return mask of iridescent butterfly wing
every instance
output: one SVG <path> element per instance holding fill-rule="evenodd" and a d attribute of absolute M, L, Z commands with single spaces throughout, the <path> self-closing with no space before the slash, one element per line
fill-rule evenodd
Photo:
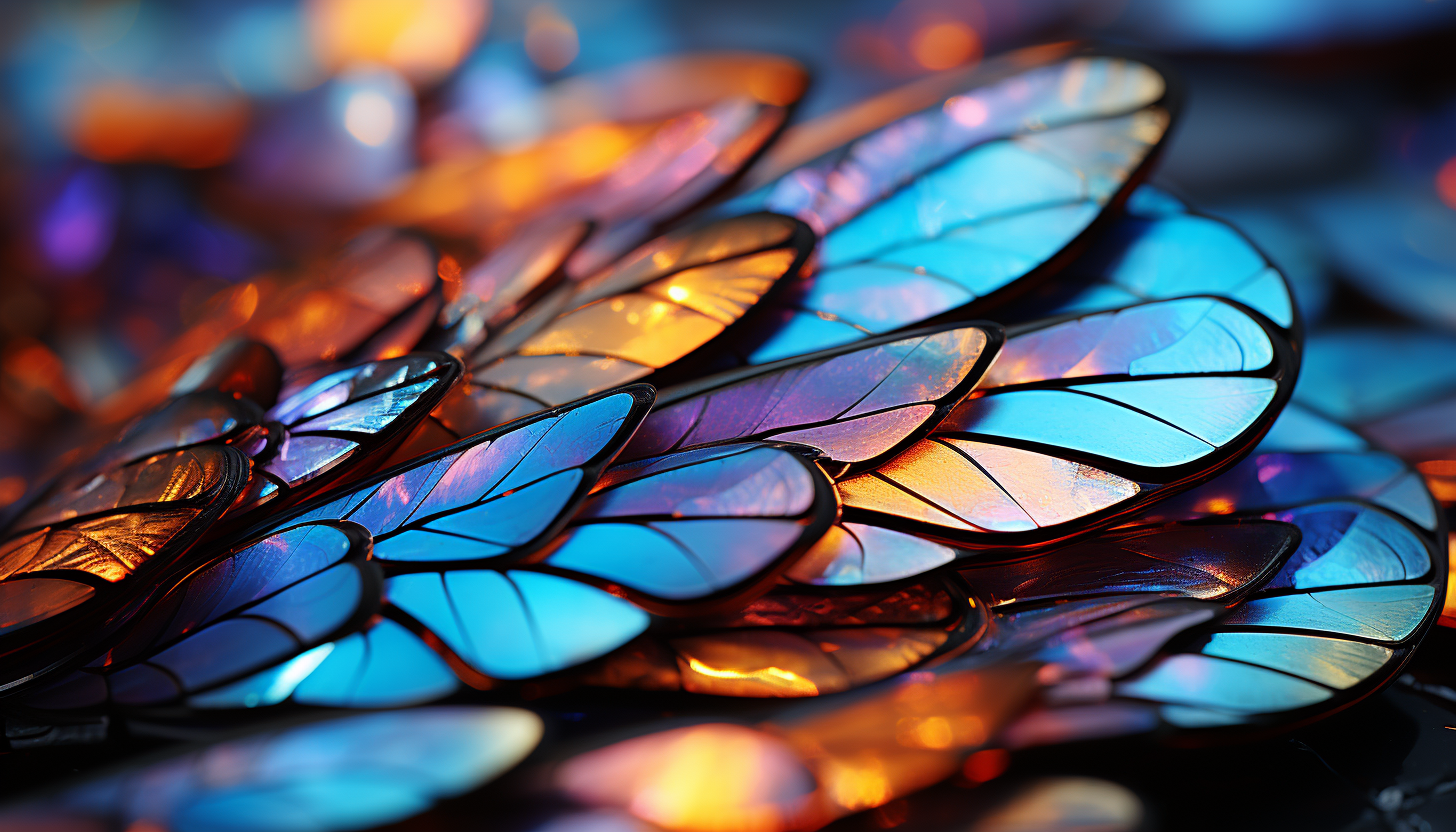
<path fill-rule="evenodd" d="M 862 542 L 858 574 L 846 568 L 828 569 L 810 555 L 798 559 L 787 575 L 801 586 L 781 587 L 730 615 L 684 622 L 677 631 L 634 643 L 632 651 L 611 656 L 590 673 L 593 684 L 753 697 L 801 697 L 841 691 L 877 681 L 933 658 L 943 660 L 966 652 L 979 657 L 1013 655 L 1062 631 L 1175 597 L 1230 605 L 1270 579 L 1298 544 L 1299 532 L 1285 523 L 1258 518 L 1196 523 L 1146 524 L 1123 527 L 1034 556 L 997 563 L 974 561 L 950 575 L 940 566 L 965 553 L 915 536 L 869 526 L 834 527 Z M 943 557 L 925 559 L 917 569 L 887 576 L 883 565 L 910 547 L 943 549 Z M 1196 623 L 1214 615 L 1202 609 Z"/>
<path fill-rule="evenodd" d="M 615 648 L 616 629 L 636 627 L 621 639 L 628 640 L 646 626 L 647 614 L 626 601 L 579 582 L 529 568 L 509 569 L 558 533 L 644 415 L 651 401 L 650 388 L 637 387 L 592 398 L 474 438 L 300 507 L 253 530 L 251 546 L 277 555 L 270 560 L 227 558 L 229 574 L 244 588 L 264 584 L 275 560 L 311 565 L 317 575 L 295 567 L 294 582 L 262 602 L 295 638 L 274 640 L 275 653 L 258 649 L 217 656 L 211 644 L 237 625 L 166 629 L 168 638 L 136 644 L 128 666 L 170 667 L 171 656 L 207 656 L 210 669 L 193 683 L 146 689 L 156 703 L 180 699 L 193 708 L 224 708 L 292 701 L 349 706 L 414 703 L 449 694 L 460 682 L 435 648 L 448 638 L 454 610 L 467 612 L 465 633 L 495 630 L 501 641 L 481 641 L 486 658 L 507 663 L 527 654 L 544 666 L 580 653 Z M 377 584 L 370 594 L 367 570 L 340 554 L 338 564 L 312 553 L 319 540 L 334 541 L 355 533 L 372 541 L 372 562 L 386 574 L 384 618 L 368 614 L 381 603 Z M 215 604 L 216 619 L 264 617 L 246 606 L 259 598 L 239 591 L 232 602 Z M 310 588 L 348 579 L 356 571 L 365 576 L 354 591 L 334 589 L 318 597 Z M 421 618 L 445 632 L 428 642 L 409 627 Z M 309 638 L 292 621 L 309 621 Z M 156 674 L 147 669 L 136 676 L 155 682 Z M 529 623 L 534 613 L 542 628 L 534 633 Z M 301 538 L 299 529 L 326 528 Z"/>
<path fill-rule="evenodd" d="M 1001 348 L 1002 334 L 996 325 L 968 323 L 940 326 L 872 339 L 775 364 L 724 373 L 664 390 L 622 457 L 623 461 L 661 453 L 753 439 L 792 442 L 812 447 L 819 453 L 822 466 L 839 476 L 874 467 L 902 450 L 934 426 L 982 380 Z"/>
<path fill-rule="evenodd" d="M 854 138 L 819 161 L 808 161 L 746 199 L 729 203 L 726 211 L 756 207 L 800 217 L 821 236 L 813 273 L 792 285 L 761 324 L 732 339 L 738 359 L 757 365 L 921 323 L 949 313 L 972 314 L 1057 268 L 1064 252 L 1143 175 L 1171 120 L 1164 79 L 1145 64 L 1091 55 L 1046 64 L 972 89 L 955 90 L 929 108 Z"/>
<path fill-rule="evenodd" d="M 1452 417 L 1456 404 L 1456 338 L 1434 331 L 1371 327 L 1327 330 L 1309 338 L 1295 401 L 1359 431 L 1364 436 L 1415 465 L 1436 497 L 1447 506 L 1456 498 L 1456 427 Z"/>
<path fill-rule="evenodd" d="M 165 452 L 102 471 L 81 484 L 61 486 L 30 507 L 13 523 L 0 547 L 0 657 L 4 667 L 0 687 L 13 687 L 104 642 L 133 614 L 130 606 L 177 566 L 181 557 L 212 526 L 243 489 L 248 477 L 248 459 L 237 449 L 216 443 L 205 443 L 182 450 Z"/>
<path fill-rule="evenodd" d="M 436 803 L 471 791 L 513 768 L 535 748 L 544 730 L 540 718 L 526 710 L 502 707 L 443 707 L 329 718 L 263 731 L 175 754 L 159 761 L 133 764 L 119 772 L 92 777 L 60 790 L 29 796 L 0 810 L 0 823 L 9 828 L 69 828 L 244 829 L 281 832 L 303 828 L 333 832 L 386 825 L 419 815 Z"/>
<path fill-rule="evenodd" d="M 1131 193 L 1123 215 L 1116 218 L 1102 236 L 1052 280 L 1039 284 L 1024 297 L 990 314 L 1005 323 L 1115 309 L 1137 303 L 1198 295 L 1217 296 L 1235 301 L 1263 315 L 1297 347 L 1300 340 L 1293 293 L 1284 276 L 1242 232 L 1222 220 L 1193 211 L 1174 197 L 1146 184 Z"/>
<path fill-rule="evenodd" d="M 253 478 L 234 511 L 247 513 L 267 503 L 280 506 L 293 504 L 343 478 L 355 478 L 373 469 L 445 396 L 461 375 L 460 363 L 446 354 L 423 352 L 356 365 L 327 375 L 284 399 L 268 412 L 269 440 L 250 451 L 254 460 Z"/>
<path fill-rule="evenodd" d="M 1421 635 L 1437 617 L 1446 574 L 1441 524 L 1422 526 L 1430 511 L 1414 502 L 1380 501 L 1368 478 L 1355 475 L 1362 467 L 1389 468 L 1390 456 L 1358 449 L 1359 438 L 1308 413 L 1291 410 L 1249 461 L 1195 491 L 1157 508 L 1157 514 L 1184 516 L 1178 524 L 1213 530 L 1229 520 L 1292 529 L 1297 541 L 1226 610 L 1204 610 L 1209 620 L 1179 627 L 1178 616 L 1148 614 L 1056 636 L 1039 656 L 1060 665 L 1067 680 L 1060 706 L 1033 713 L 1015 730 L 1013 742 L 1031 744 L 1058 742 L 1090 733 L 1147 730 L 1161 725 L 1182 729 L 1268 726 L 1327 715 L 1379 690 L 1399 673 Z M 1254 490 L 1239 468 L 1261 464 L 1267 481 Z M 1416 473 L 1396 462 L 1393 479 L 1421 485 Z"/>
<path fill-rule="evenodd" d="M 520 445 L 542 449 L 536 455 L 517 447 L 452 463 L 466 467 L 419 486 L 392 477 L 347 514 L 376 529 L 375 558 L 387 573 L 383 614 L 348 636 L 291 657 L 248 678 L 190 696 L 188 704 L 206 709 L 282 701 L 341 706 L 397 705 L 434 699 L 454 691 L 461 681 L 482 689 L 547 676 L 612 652 L 640 635 L 654 620 L 647 611 L 675 615 L 736 607 L 768 583 L 833 520 L 834 504 L 829 482 L 798 448 L 759 444 L 729 446 L 668 456 L 611 472 L 561 533 L 535 554 L 521 544 L 513 551 L 498 548 L 525 525 L 539 526 L 558 506 L 552 492 L 571 489 L 578 470 L 542 475 L 563 466 L 559 446 L 570 434 L 569 410 L 560 429 L 537 421 L 538 434 L 515 438 Z M 441 514 L 439 507 L 465 501 L 472 508 Z M 510 456 L 516 463 L 511 474 L 499 469 L 501 458 Z M 574 411 L 580 418 L 595 418 L 587 404 Z"/>
<path fill-rule="evenodd" d="M 381 578 L 377 566 L 367 562 L 370 544 L 368 532 L 352 523 L 315 522 L 292 526 L 245 543 L 203 565 L 153 601 L 129 627 L 120 643 L 64 678 L 9 701 L 42 715 L 105 707 L 154 708 L 176 705 L 187 697 L 226 684 L 307 652 L 361 627 L 379 609 Z M 264 689 L 247 706 L 265 705 L 282 698 Z M 284 678 L 274 688 L 287 687 Z"/>
<path fill-rule="evenodd" d="M 797 271 L 809 252 L 810 236 L 801 223 L 783 216 L 755 214 L 663 236 L 643 247 L 610 268 L 541 301 L 468 361 L 469 381 L 436 412 L 437 423 L 450 435 L 462 436 L 620 384 L 643 379 L 670 381 L 672 373 L 687 374 L 692 356 L 738 322 L 784 277 Z"/>
<path fill-rule="evenodd" d="M 925 438 L 878 468 L 837 482 L 847 520 L 930 534 L 973 549 L 1044 544 L 1088 531 L 1206 479 L 1231 466 L 1259 440 L 1291 393 L 1296 363 L 1288 343 L 1257 315 L 1212 297 L 1152 303 L 1014 330 L 985 382 Z"/>

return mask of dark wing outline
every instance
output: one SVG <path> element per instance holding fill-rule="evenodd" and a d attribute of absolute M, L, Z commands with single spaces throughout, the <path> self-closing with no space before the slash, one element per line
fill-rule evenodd
<path fill-rule="evenodd" d="M 362 580 L 361 603 L 343 624 L 317 639 L 317 643 L 300 648 L 289 659 L 317 646 L 346 636 L 364 626 L 378 611 L 383 585 L 382 571 L 369 557 L 372 541 L 366 529 L 352 522 L 317 521 L 310 524 L 281 528 L 267 535 L 279 534 L 307 525 L 323 525 L 337 529 L 349 540 L 350 548 L 339 560 L 268 595 L 245 603 L 165 642 L 156 639 L 127 658 L 115 663 L 106 663 L 106 673 L 89 674 L 105 682 L 113 673 L 148 663 L 148 659 L 182 642 L 215 624 L 241 616 L 249 609 L 265 602 L 330 569 L 346 564 L 354 567 Z M 191 691 L 186 691 L 171 699 L 143 705 L 123 705 L 112 700 L 109 689 L 105 701 L 97 706 L 62 709 L 48 709 L 34 706 L 21 697 L 9 698 L 5 706 L 31 715 L 42 721 L 53 721 L 79 714 L 119 711 L 145 712 L 162 717 L 187 717 L 192 711 L 182 705 L 189 698 L 230 684 L 278 664 L 275 659 L 209 683 Z M 133 621 L 139 624 L 179 592 L 185 591 L 191 579 L 265 538 L 254 538 L 243 541 L 198 566 L 174 582 L 158 587 L 138 610 Z M 118 646 L 134 633 L 129 627 Z M 44 692 L 25 687 L 20 693 Z"/>
<path fill-rule="evenodd" d="M 88 584 L 99 590 L 92 601 L 0 639 L 0 692 L 8 691 L 73 664 L 84 652 L 106 646 L 135 615 L 139 606 L 157 587 L 170 584 L 170 577 L 188 566 L 187 554 L 198 541 L 205 536 L 245 487 L 251 463 L 243 453 L 232 446 L 218 445 L 224 467 L 219 483 L 208 493 L 176 504 L 199 512 L 197 516 L 185 524 L 163 549 L 141 564 L 123 581 L 112 583 L 77 570 L 45 570 L 23 573 L 29 577 L 57 577 Z M 125 514 L 145 514 L 171 504 L 150 504 L 139 511 L 137 506 L 121 507 L 74 518 L 48 528 L 62 528 L 92 519 Z"/>
<path fill-rule="evenodd" d="M 754 447 L 772 447 L 786 451 L 803 466 L 813 483 L 814 495 L 808 510 L 796 519 L 802 530 L 794 543 L 776 560 L 750 577 L 737 582 L 727 589 L 683 601 L 665 599 L 585 573 L 545 564 L 555 548 L 548 544 L 529 556 L 526 568 L 565 577 L 627 599 L 648 612 L 660 616 L 704 615 L 731 610 L 761 591 L 792 565 L 798 557 L 818 540 L 838 516 L 839 502 L 828 477 L 815 463 L 813 452 L 803 446 L 790 443 L 754 442 L 748 444 Z M 634 515 L 631 523 L 655 520 L 670 522 L 677 518 L 672 515 L 651 516 Z M 573 517 L 561 530 L 566 531 L 576 524 Z M 736 519 L 729 517 L 694 517 L 690 519 Z M 630 522 L 608 518 L 602 522 Z M 601 490 L 617 487 L 622 483 L 614 483 Z"/>
<path fill-rule="evenodd" d="M 545 419 L 554 418 L 574 409 L 611 396 L 625 393 L 634 398 L 627 417 L 610 442 L 580 467 L 584 474 L 572 497 L 558 514 L 557 519 L 528 543 L 514 548 L 518 551 L 529 551 L 550 540 L 564 527 L 600 476 L 649 410 L 654 394 L 652 386 L 640 383 L 612 389 L 525 417 L 470 436 L 450 445 L 384 470 L 350 486 L 348 493 L 338 490 L 316 497 L 281 514 L 253 526 L 245 535 L 249 538 L 264 536 L 271 529 L 283 527 L 349 496 L 363 494 L 362 498 L 348 507 L 348 512 L 363 504 L 378 486 L 400 474 L 420 468 Z M 440 569 L 466 569 L 499 564 L 504 555 L 486 559 L 405 562 L 389 561 L 389 575 Z M 349 519 L 345 517 L 333 518 L 320 515 L 317 519 Z"/>
<path fill-rule="evenodd" d="M 876 467 L 904 450 L 935 428 L 957 404 L 968 396 L 981 381 L 999 353 L 1006 339 L 1000 325 L 984 321 L 961 321 L 910 329 L 873 337 L 816 352 L 759 365 L 749 365 L 680 384 L 660 391 L 652 412 L 701 396 L 707 396 L 726 387 L 796 367 L 911 338 L 928 336 L 951 330 L 974 327 L 982 329 L 988 338 L 985 348 L 964 379 L 943 396 L 933 401 L 934 411 L 921 425 L 884 453 L 863 461 L 842 464 L 832 475 L 834 479 Z M 736 443 L 751 440 L 772 441 L 772 436 L 749 435 L 688 446 L 694 448 Z M 822 423 L 805 423 L 801 428 L 833 424 L 833 420 Z M 665 453 L 683 450 L 680 440 Z M 638 457 L 624 458 L 625 462 Z"/>
<path fill-rule="evenodd" d="M 1189 296 L 1195 298 L 1207 297 L 1240 310 L 1263 329 L 1273 347 L 1273 361 L 1262 370 L 1129 376 L 1125 374 L 1052 379 L 997 388 L 1003 390 L 1057 389 L 1076 385 L 1116 381 L 1148 381 L 1165 378 L 1232 377 L 1270 378 L 1278 384 L 1274 395 L 1261 416 L 1235 438 L 1194 461 L 1164 468 L 1152 468 L 1116 461 L 1073 450 L 1003 437 L 982 437 L 977 434 L 956 434 L 980 441 L 1057 457 L 1103 470 L 1138 483 L 1141 490 L 1133 497 L 1068 522 L 1034 530 L 1010 532 L 965 532 L 918 523 L 893 515 L 846 505 L 843 518 L 946 541 L 964 549 L 1001 551 L 1049 548 L 1107 527 L 1118 519 L 1141 511 L 1153 504 L 1209 480 L 1231 468 L 1253 450 L 1292 395 L 1298 368 L 1298 355 L 1278 333 L 1278 329 L 1260 313 L 1234 301 L 1213 296 Z M 1085 316 L 1089 313 L 1075 313 L 1007 330 L 1007 341 L 1019 335 Z M 981 394 L 977 390 L 965 402 L 974 402 Z M 1122 309 L 1133 309 L 1150 304 L 1138 304 Z"/>

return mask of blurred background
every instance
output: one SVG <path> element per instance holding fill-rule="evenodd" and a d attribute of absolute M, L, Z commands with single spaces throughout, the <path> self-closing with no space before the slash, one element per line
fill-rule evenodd
<path fill-rule="evenodd" d="M 255 1 L 6 3 L 0 13 L 0 470 L 0 505 L 15 501 L 56 446 L 53 437 L 86 412 L 103 412 L 141 371 L 163 363 L 179 335 L 218 316 L 251 314 L 249 285 L 298 268 L 372 222 L 413 222 L 453 210 L 449 175 L 491 159 L 511 162 L 473 180 L 474 199 L 504 210 L 552 191 L 557 179 L 598 175 L 623 155 L 648 104 L 541 94 L 568 78 L 654 57 L 710 48 L 777 53 L 804 64 L 812 82 L 791 118 L 800 122 L 936 71 L 968 66 L 1010 49 L 1046 41 L 1085 38 L 1158 60 L 1182 78 L 1187 107 L 1154 181 L 1246 230 L 1289 275 L 1311 333 L 1359 322 L 1393 323 L 1440 345 L 1456 330 L 1456 4 L 1448 0 L 736 0 L 684 3 L 655 0 L 275 0 Z M 480 255 L 482 239 L 463 239 L 460 258 Z"/>

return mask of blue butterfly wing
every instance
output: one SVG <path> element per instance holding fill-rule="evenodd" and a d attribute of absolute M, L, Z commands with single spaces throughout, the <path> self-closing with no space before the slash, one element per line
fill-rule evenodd
<path fill-rule="evenodd" d="M 353 524 L 312 523 L 294 526 L 245 544 L 199 568 L 163 595 L 132 624 L 122 642 L 81 669 L 23 698 L 23 705 L 40 710 L 106 707 L 154 707 L 167 706 L 311 649 L 357 627 L 379 608 L 380 579 L 377 569 L 366 563 L 369 536 Z"/>
<path fill-rule="evenodd" d="M 413 429 L 447 394 L 462 373 L 458 360 L 441 353 L 413 353 L 401 357 L 365 363 L 330 373 L 281 400 L 266 414 L 278 435 L 255 453 L 254 478 L 235 511 L 248 511 L 267 503 L 292 504 L 348 474 L 355 474 L 380 461 L 383 452 Z"/>
<path fill-rule="evenodd" d="M 801 217 L 821 236 L 816 271 L 773 302 L 772 317 L 734 342 L 736 350 L 747 363 L 761 364 L 863 339 L 967 308 L 1035 273 L 1074 242 L 1136 176 L 1169 127 L 1162 77 L 1137 62 L 1093 56 L 1074 58 L 1040 67 L 959 94 L 853 140 L 835 152 L 788 173 L 761 191 L 764 208 Z"/>
<path fill-rule="evenodd" d="M 1193 211 L 1162 191 L 1144 184 L 1130 196 L 1127 209 L 1093 245 L 1055 278 L 1033 291 L 1029 297 L 995 313 L 998 320 L 1010 322 L 1115 309 L 1142 302 L 1199 295 L 1216 296 L 1236 301 L 1264 315 L 1288 338 L 1296 328 L 1294 295 L 1284 275 L 1235 227 L 1219 219 Z"/>
<path fill-rule="evenodd" d="M 1213 298 L 1192 298 L 1146 304 L 1032 327 L 1012 334 L 985 382 L 922 440 L 878 468 L 837 482 L 848 519 L 931 533 L 971 547 L 1034 544 L 1088 529 L 1090 523 L 1122 515 L 1169 495 L 1171 485 L 1181 487 L 1231 466 L 1268 428 L 1293 387 L 1294 360 L 1283 338 L 1240 310 Z"/>
<path fill-rule="evenodd" d="M 436 802 L 471 791 L 514 767 L 534 749 L 543 734 L 541 719 L 528 711 L 503 707 L 455 707 L 350 715 L 252 733 L 152 762 L 135 764 L 117 773 L 92 777 L 58 792 L 10 807 L 0 819 L 21 825 L 82 824 L 119 828 L 143 826 L 172 829 L 295 829 L 342 830 L 386 825 L 422 813 Z"/>

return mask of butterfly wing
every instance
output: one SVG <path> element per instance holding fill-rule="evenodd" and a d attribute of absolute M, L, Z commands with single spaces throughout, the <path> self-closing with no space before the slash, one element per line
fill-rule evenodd
<path fill-rule="evenodd" d="M 341 716 L 252 733 L 155 761 L 134 764 L 117 773 L 94 776 L 69 788 L 7 808 L 2 822 L 22 828 L 121 828 L 143 826 L 168 829 L 340 830 L 385 825 L 422 813 L 436 802 L 468 792 L 510 770 L 535 748 L 544 730 L 540 718 L 526 710 L 503 707 L 453 707 Z"/>
<path fill-rule="evenodd" d="M 823 456 L 826 467 L 863 470 L 889 458 L 934 425 L 980 381 L 996 357 L 1001 341 L 1000 330 L 989 324 L 955 324 L 875 339 L 770 366 L 725 374 L 664 391 L 621 458 L 629 460 L 661 453 L 752 439 L 788 441 L 814 447 Z"/>
<path fill-rule="evenodd" d="M 754 307 L 784 277 L 797 271 L 809 251 L 809 235 L 800 223 L 785 217 L 755 214 L 661 237 L 560 296 L 537 304 L 547 312 L 532 312 L 490 343 L 470 361 L 468 384 L 436 413 L 442 426 L 459 437 L 610 387 L 647 378 L 661 382 L 667 370 L 718 337 Z"/>
<path fill-rule="evenodd" d="M 370 538 L 360 526 L 317 522 L 294 526 L 245 544 L 201 567 L 164 594 L 136 620 L 121 643 L 76 672 L 23 698 L 22 705 L 42 712 L 114 705 L 125 708 L 154 708 L 169 705 L 259 671 L 357 629 L 378 609 L 381 581 L 377 568 L 366 562 Z M 285 680 L 244 704 L 272 704 Z"/>
<path fill-rule="evenodd" d="M 1300 342 L 1293 293 L 1286 278 L 1250 240 L 1233 225 L 1193 210 L 1155 186 L 1143 185 L 1131 194 L 1124 213 L 1088 249 L 1057 276 L 994 314 L 997 319 L 1007 323 L 1115 309 L 1142 302 L 1203 295 L 1229 298 L 1265 316 L 1281 334 L 1296 344 Z"/>
<path fill-rule="evenodd" d="M 1192 298 L 1141 305 L 1013 332 L 985 383 L 925 438 L 877 469 L 837 482 L 847 519 L 926 532 L 971 547 L 1036 544 L 1063 538 L 1139 508 L 1231 466 L 1266 431 L 1293 388 L 1294 360 L 1282 338 L 1239 308 L 1213 298 Z"/>
<path fill-rule="evenodd" d="M 366 472 L 441 401 L 461 375 L 460 363 L 446 354 L 422 352 L 363 364 L 328 374 L 278 403 L 267 415 L 278 435 L 266 446 L 254 453 L 254 477 L 235 511 L 249 511 L 267 503 L 290 505 L 343 477 Z"/>
<path fill-rule="evenodd" d="M 733 340 L 739 358 L 755 365 L 815 351 L 916 324 L 953 312 L 968 314 L 1048 268 L 1139 176 L 1170 125 L 1163 78 L 1148 66 L 1125 60 L 1091 56 L 1059 61 L 947 97 L 930 109 L 899 119 L 785 175 L 747 202 L 804 219 L 821 236 L 814 273 L 792 285 L 761 325 Z"/>
<path fill-rule="evenodd" d="M 205 444 L 182 450 L 158 454 L 102 473 L 78 488 L 62 488 L 20 517 L 0 547 L 0 612 L 5 687 L 14 686 L 106 641 L 135 611 L 127 607 L 160 582 L 236 498 L 246 482 L 249 463 L 240 451 L 224 445 Z"/>

